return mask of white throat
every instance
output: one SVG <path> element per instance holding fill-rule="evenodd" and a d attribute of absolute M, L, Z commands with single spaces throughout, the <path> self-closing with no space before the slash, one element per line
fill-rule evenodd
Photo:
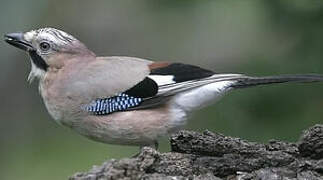
<path fill-rule="evenodd" d="M 35 65 L 31 59 L 30 58 L 31 64 L 31 70 L 28 77 L 28 81 L 29 83 L 34 82 L 32 81 L 36 78 L 38 78 L 38 79 L 43 77 L 45 75 L 45 71 L 39 68 Z"/>

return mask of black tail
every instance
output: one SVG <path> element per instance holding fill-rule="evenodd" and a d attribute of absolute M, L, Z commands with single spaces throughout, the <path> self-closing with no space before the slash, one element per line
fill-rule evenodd
<path fill-rule="evenodd" d="M 256 77 L 249 77 L 247 76 L 240 79 L 238 79 L 237 83 L 235 83 L 230 87 L 237 88 L 244 88 L 253 86 L 271 84 L 276 83 L 295 82 L 305 83 L 310 82 L 323 82 L 323 75 L 315 74 L 301 74 L 297 75 L 282 75 L 276 76 Z"/>

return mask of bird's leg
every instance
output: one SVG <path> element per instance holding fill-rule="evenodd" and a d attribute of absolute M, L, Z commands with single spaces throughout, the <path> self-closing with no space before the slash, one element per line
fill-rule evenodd
<path fill-rule="evenodd" d="M 140 155 L 141 151 L 140 151 L 135 154 L 130 157 L 132 158 L 136 158 Z"/>
<path fill-rule="evenodd" d="M 158 150 L 159 144 L 157 140 L 155 140 L 155 142 L 154 140 L 152 144 L 151 144 L 140 146 L 140 150 L 141 152 L 144 147 L 148 147 L 152 148 L 156 150 Z"/>
<path fill-rule="evenodd" d="M 157 140 L 155 141 L 154 142 L 154 147 L 151 148 L 154 148 L 156 150 L 158 150 L 159 146 L 159 144 Z"/>
<path fill-rule="evenodd" d="M 139 147 L 139 152 L 132 156 L 132 158 L 134 158 L 138 157 L 143 150 L 144 147 L 150 147 L 156 150 L 158 150 L 159 144 L 157 140 L 152 143 L 154 144 L 144 145 L 143 145 Z"/>

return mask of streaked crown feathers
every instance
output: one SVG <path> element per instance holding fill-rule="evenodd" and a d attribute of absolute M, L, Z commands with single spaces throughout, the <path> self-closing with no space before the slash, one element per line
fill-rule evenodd
<path fill-rule="evenodd" d="M 45 40 L 54 43 L 58 45 L 62 45 L 71 43 L 74 41 L 79 41 L 71 35 L 65 32 L 54 28 L 49 28 L 49 27 L 47 28 L 43 28 L 35 30 L 30 31 L 25 33 L 24 37 L 27 41 L 31 42 L 37 40 L 35 41 L 40 41 Z"/>

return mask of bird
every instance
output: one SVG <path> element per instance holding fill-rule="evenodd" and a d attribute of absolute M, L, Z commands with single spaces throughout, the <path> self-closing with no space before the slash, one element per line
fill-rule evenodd
<path fill-rule="evenodd" d="M 30 58 L 31 68 L 28 78 L 29 83 L 36 79 L 39 83 L 39 92 L 50 115 L 58 124 L 69 127 L 78 133 L 92 140 L 109 144 L 130 145 L 142 147 L 149 146 L 157 149 L 159 139 L 181 130 L 186 125 L 190 115 L 195 111 L 213 103 L 232 90 L 270 84 L 292 82 L 323 82 L 323 76 L 319 74 L 280 75 L 257 77 L 249 76 L 238 73 L 219 73 L 193 65 L 163 61 L 153 61 L 141 58 L 122 56 L 99 57 L 84 44 L 73 36 L 63 31 L 50 27 L 46 27 L 26 32 L 10 33 L 4 35 L 4 39 L 7 43 L 25 51 Z"/>

